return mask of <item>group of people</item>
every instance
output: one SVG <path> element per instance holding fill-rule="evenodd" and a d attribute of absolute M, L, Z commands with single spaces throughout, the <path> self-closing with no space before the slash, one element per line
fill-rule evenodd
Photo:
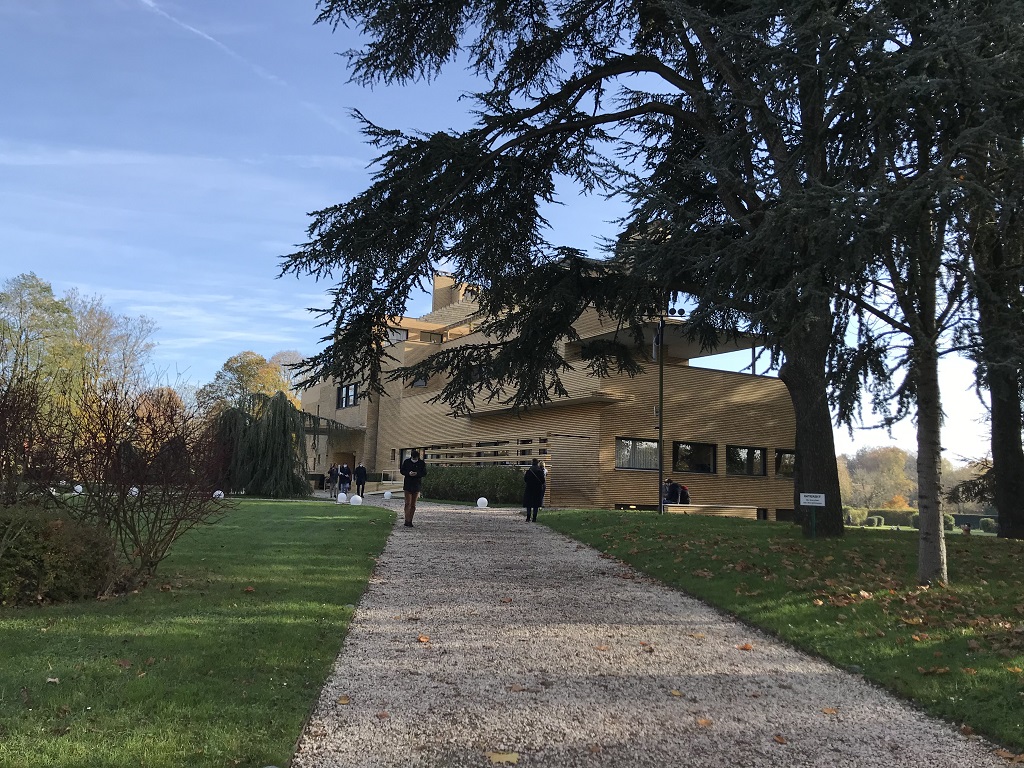
<path fill-rule="evenodd" d="M 327 474 L 328 487 L 332 495 L 340 493 L 348 494 L 352 486 L 353 476 L 355 480 L 356 494 L 361 496 L 365 494 L 365 488 L 367 477 L 367 470 L 362 462 L 359 462 L 355 469 L 354 474 L 346 462 L 340 465 L 332 463 Z"/>
<path fill-rule="evenodd" d="M 427 467 L 418 450 L 413 449 L 408 458 L 403 461 L 400 467 L 400 472 L 404 478 L 403 486 L 404 496 L 404 527 L 414 527 L 413 521 L 416 509 L 416 504 L 421 491 L 423 478 L 427 475 Z M 534 458 L 530 468 L 524 473 L 524 489 L 523 504 L 525 508 L 527 521 L 536 521 L 539 509 L 543 503 L 546 487 L 546 469 L 543 461 Z"/>
<path fill-rule="evenodd" d="M 678 483 L 670 478 L 666 478 L 663 485 L 662 496 L 664 504 L 691 504 L 691 499 L 687 486 Z"/>

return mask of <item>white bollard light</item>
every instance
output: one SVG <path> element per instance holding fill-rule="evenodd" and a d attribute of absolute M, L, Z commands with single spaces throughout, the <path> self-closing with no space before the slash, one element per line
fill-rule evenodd
<path fill-rule="evenodd" d="M 390 500 L 392 497 L 392 492 L 390 491 L 385 491 L 382 497 L 386 500 Z"/>
<path fill-rule="evenodd" d="M 357 494 L 353 494 L 348 502 L 352 505 L 361 505 L 363 501 L 362 497 Z"/>
<path fill-rule="evenodd" d="M 216 499 L 223 499 L 224 497 L 224 492 L 220 490 L 216 490 L 213 494 L 213 498 Z"/>
<path fill-rule="evenodd" d="M 337 503 L 341 504 L 347 502 L 348 498 L 346 494 L 342 492 L 338 494 L 337 499 Z"/>
<path fill-rule="evenodd" d="M 480 497 L 477 501 L 477 508 L 486 508 L 488 505 L 488 500 L 484 497 Z"/>
<path fill-rule="evenodd" d="M 139 494 L 139 488 L 134 486 L 129 489 L 129 495 L 133 497 L 137 497 Z"/>
<path fill-rule="evenodd" d="M 77 494 L 81 494 L 83 491 L 83 487 L 80 485 L 75 485 L 74 488 L 74 493 Z"/>

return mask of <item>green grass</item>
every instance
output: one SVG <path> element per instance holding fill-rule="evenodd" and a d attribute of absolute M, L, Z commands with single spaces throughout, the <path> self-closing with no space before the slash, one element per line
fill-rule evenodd
<path fill-rule="evenodd" d="M 623 561 L 671 585 L 723 609 L 841 667 L 859 670 L 869 679 L 910 700 L 928 712 L 984 734 L 1018 752 L 1024 752 L 1024 593 L 1024 542 L 987 537 L 952 536 L 947 540 L 950 587 L 923 589 L 916 586 L 917 532 L 848 528 L 845 538 L 805 540 L 794 525 L 629 511 L 544 510 L 542 522 Z"/>
<path fill-rule="evenodd" d="M 0 609 L 0 766 L 120 768 L 127 766 L 179 768 L 285 765 L 331 666 L 375 562 L 391 530 L 392 512 L 369 506 L 354 507 L 322 502 L 244 501 L 219 524 L 188 533 L 161 565 L 156 582 L 139 592 L 108 601 L 25 609 Z"/>

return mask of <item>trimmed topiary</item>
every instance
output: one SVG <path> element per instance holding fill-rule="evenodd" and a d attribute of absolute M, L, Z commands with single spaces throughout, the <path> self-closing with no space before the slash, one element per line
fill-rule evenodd
<path fill-rule="evenodd" d="M 998 528 L 997 522 L 994 518 L 984 517 L 979 520 L 979 526 L 982 531 L 988 533 L 996 533 Z"/>

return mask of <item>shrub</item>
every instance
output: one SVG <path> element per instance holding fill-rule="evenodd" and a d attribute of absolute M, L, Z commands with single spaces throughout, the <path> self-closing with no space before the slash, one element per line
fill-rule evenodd
<path fill-rule="evenodd" d="M 422 490 L 423 496 L 429 498 L 472 502 L 482 496 L 495 503 L 519 504 L 522 500 L 524 488 L 522 471 L 515 467 L 500 465 L 482 467 L 460 466 L 429 466 L 427 476 L 423 479 Z"/>
<path fill-rule="evenodd" d="M 113 540 L 109 535 L 94 525 L 78 522 L 63 514 L 45 511 L 41 507 L 21 505 L 0 510 L 0 529 L 18 533 L 0 554 L 0 599 L 7 604 L 24 605 L 42 602 L 64 602 L 94 597 L 107 589 L 114 579 L 116 564 Z"/>
<path fill-rule="evenodd" d="M 843 507 L 844 520 L 848 520 L 851 525 L 861 526 L 865 524 L 865 521 L 868 515 L 868 511 L 863 508 Z"/>
<path fill-rule="evenodd" d="M 996 533 L 998 528 L 996 520 L 989 517 L 984 517 L 980 519 L 979 526 L 982 531 L 988 533 Z"/>
<path fill-rule="evenodd" d="M 869 510 L 869 514 L 883 518 L 883 525 L 910 526 L 912 517 L 918 512 L 910 507 L 904 509 L 881 509 Z"/>
<path fill-rule="evenodd" d="M 885 522 L 883 517 L 875 515 L 866 517 L 865 525 L 869 527 L 879 527 L 883 526 Z"/>
<path fill-rule="evenodd" d="M 919 513 L 914 513 L 911 517 L 910 524 L 912 528 L 919 529 L 920 527 L 920 517 Z"/>
<path fill-rule="evenodd" d="M 945 531 L 950 531 L 954 530 L 955 526 L 955 520 L 953 514 L 943 514 L 942 518 L 943 520 L 943 526 Z"/>

